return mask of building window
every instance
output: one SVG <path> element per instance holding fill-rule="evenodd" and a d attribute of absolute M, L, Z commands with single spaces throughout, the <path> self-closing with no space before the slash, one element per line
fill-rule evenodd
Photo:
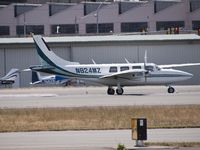
<path fill-rule="evenodd" d="M 18 25 L 16 28 L 17 35 L 25 35 L 23 34 L 28 35 L 32 33 L 37 34 L 44 34 L 44 26 L 42 25 L 25 25 L 27 26 L 22 25 Z M 24 33 L 24 27 L 26 29 L 26 33 Z"/>
<path fill-rule="evenodd" d="M 110 67 L 109 71 L 110 73 L 114 73 L 117 72 L 117 67 Z"/>
<path fill-rule="evenodd" d="M 0 36 L 7 35 L 9 35 L 10 31 L 9 30 L 9 26 L 0 26 Z"/>
<path fill-rule="evenodd" d="M 26 12 L 31 10 L 40 5 L 33 5 L 21 4 L 17 4 L 15 5 L 14 6 L 14 16 L 16 17 L 24 13 L 26 13 Z"/>
<path fill-rule="evenodd" d="M 61 25 L 52 25 L 51 28 L 51 33 L 54 34 L 75 34 L 79 32 L 79 29 L 78 24 L 63 24 Z"/>
<path fill-rule="evenodd" d="M 84 11 L 83 9 L 84 13 L 83 11 L 84 15 L 84 16 L 89 14 L 95 11 L 97 11 L 108 4 L 100 2 L 96 2 L 94 3 L 84 3 Z"/>
<path fill-rule="evenodd" d="M 179 27 L 180 28 L 184 28 L 185 24 L 184 25 L 184 21 L 163 21 L 159 22 L 156 22 L 156 27 L 157 31 L 164 30 L 168 30 L 170 28 L 175 28 Z"/>
<path fill-rule="evenodd" d="M 121 32 L 140 32 L 148 30 L 147 29 L 147 22 L 131 22 L 129 23 L 121 23 Z"/>
<path fill-rule="evenodd" d="M 200 29 L 200 20 L 198 21 L 192 21 L 192 28 L 193 30 L 197 30 Z"/>
<path fill-rule="evenodd" d="M 52 4 L 54 3 L 50 4 L 49 5 L 49 16 L 52 16 L 57 13 L 68 8 L 69 7 L 73 5 L 58 4 Z"/>
<path fill-rule="evenodd" d="M 155 1 L 154 4 L 154 13 L 156 13 L 165 9 L 175 4 L 180 3 L 177 1 Z"/>
<path fill-rule="evenodd" d="M 101 23 L 99 24 L 98 25 L 99 33 L 112 33 L 114 29 L 113 25 L 114 27 L 113 23 Z M 97 33 L 97 24 L 86 24 L 86 33 Z"/>
<path fill-rule="evenodd" d="M 190 0 L 190 12 L 192 12 L 200 8 L 200 0 Z"/>
<path fill-rule="evenodd" d="M 127 66 L 122 66 L 121 68 L 120 66 L 120 71 L 130 70 L 129 69 L 129 67 Z"/>

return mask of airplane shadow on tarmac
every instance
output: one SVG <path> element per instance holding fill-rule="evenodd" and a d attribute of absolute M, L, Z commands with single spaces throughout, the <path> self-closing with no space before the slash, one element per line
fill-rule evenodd
<path fill-rule="evenodd" d="M 142 94 L 136 93 L 134 94 L 124 94 L 121 96 L 146 96 L 150 94 Z"/>

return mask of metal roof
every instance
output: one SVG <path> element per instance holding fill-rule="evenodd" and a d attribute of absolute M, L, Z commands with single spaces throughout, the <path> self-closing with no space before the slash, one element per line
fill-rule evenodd
<path fill-rule="evenodd" d="M 199 40 L 200 42 L 200 36 L 199 36 L 195 34 L 179 34 L 175 35 L 115 35 L 97 36 L 71 36 L 53 37 L 44 37 L 45 41 L 51 43 L 76 43 L 95 42 L 130 42 L 128 41 L 134 42 L 145 41 L 143 42 L 152 41 L 190 41 Z M 0 38 L 0 44 L 28 44 L 33 43 L 33 39 L 30 37 L 26 37 L 28 38 Z"/>

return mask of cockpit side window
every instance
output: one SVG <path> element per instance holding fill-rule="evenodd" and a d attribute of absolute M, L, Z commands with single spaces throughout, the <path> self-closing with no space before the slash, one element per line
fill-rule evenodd
<path fill-rule="evenodd" d="M 159 71 L 162 69 L 156 65 L 156 69 Z"/>
<path fill-rule="evenodd" d="M 154 66 L 150 65 L 146 65 L 148 66 L 145 66 L 145 70 L 150 71 L 154 71 Z"/>
<path fill-rule="evenodd" d="M 114 73 L 117 72 L 117 67 L 110 67 L 109 71 L 110 73 Z"/>
<path fill-rule="evenodd" d="M 132 69 L 141 69 L 141 66 L 132 66 Z"/>
<path fill-rule="evenodd" d="M 130 70 L 129 69 L 129 67 L 127 66 L 122 66 L 121 68 L 120 66 L 120 71 Z"/>

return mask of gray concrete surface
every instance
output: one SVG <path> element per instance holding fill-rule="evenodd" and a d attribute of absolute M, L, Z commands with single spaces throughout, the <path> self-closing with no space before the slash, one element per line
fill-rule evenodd
<path fill-rule="evenodd" d="M 196 104 L 200 104 L 200 86 L 175 86 L 177 92 L 173 94 L 167 94 L 167 87 L 161 86 L 142 86 L 140 87 L 124 87 L 125 93 L 121 96 L 115 95 L 111 96 L 106 94 L 107 87 L 64 87 L 38 88 L 16 89 L 0 89 L 0 108 L 16 108 L 49 107 L 71 107 L 94 106 L 115 106 L 138 105 L 181 105 Z"/>
<path fill-rule="evenodd" d="M 124 144 L 128 148 L 134 148 L 135 142 L 131 140 L 131 130 L 107 130 L 103 131 L 101 130 L 99 131 L 61 131 L 39 132 L 29 132 L 7 133 L 0 133 L 0 150 L 36 150 L 51 149 L 55 150 L 66 149 L 91 149 L 95 150 L 106 149 L 111 149 L 116 148 L 119 143 Z M 195 128 L 191 129 L 148 129 L 148 142 L 200 142 L 200 128 Z"/>
<path fill-rule="evenodd" d="M 128 87 L 124 88 L 125 94 L 121 96 L 113 95 L 115 96 L 110 96 L 106 95 L 107 87 L 67 87 L 63 88 L 59 87 L 53 88 L 39 88 L 17 89 L 0 89 L 0 108 L 16 108 L 39 107 L 71 107 L 94 106 L 110 106 L 133 105 L 175 105 L 200 104 L 200 86 L 176 86 L 176 93 L 172 94 L 168 94 L 166 91 L 166 87 L 158 86 L 148 86 L 146 87 Z M 52 150 L 109 150 L 117 147 L 119 143 L 125 144 L 126 147 L 130 148 L 134 148 L 134 141 L 131 140 L 131 130 L 107 130 L 105 131 L 74 131 L 30 132 L 6 133 L 0 133 L 0 150 Z M 148 142 L 200 142 L 200 128 L 195 128 L 191 129 L 154 129 L 148 130 Z M 199 148 L 188 148 L 187 149 L 196 150 Z M 150 149 L 162 149 L 156 147 Z"/>

